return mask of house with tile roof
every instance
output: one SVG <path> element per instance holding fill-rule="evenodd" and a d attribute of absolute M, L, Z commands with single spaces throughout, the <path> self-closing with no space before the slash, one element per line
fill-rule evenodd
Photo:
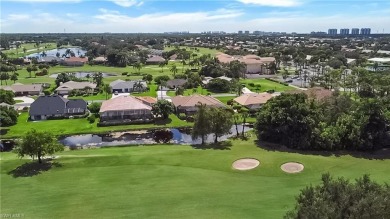
<path fill-rule="evenodd" d="M 118 79 L 110 83 L 110 87 L 111 87 L 113 93 L 117 92 L 120 93 L 129 93 L 137 91 L 137 92 L 144 91 L 147 89 L 147 83 L 144 81 L 140 80 L 126 81 Z"/>
<path fill-rule="evenodd" d="M 92 93 L 94 89 L 95 89 L 97 85 L 95 83 L 87 82 L 81 82 L 69 81 L 67 82 L 62 84 L 57 88 L 54 90 L 58 93 L 56 94 L 67 95 L 73 91 L 73 90 L 80 91 L 82 90 L 88 93 Z"/>
<path fill-rule="evenodd" d="M 245 64 L 246 66 L 246 73 L 248 74 L 261 73 L 268 73 L 268 64 L 269 66 L 272 62 L 276 62 L 274 57 L 260 57 L 256 55 L 237 56 L 233 56 L 223 53 L 218 53 L 215 57 L 222 63 L 228 64 L 232 61 L 239 61 Z"/>
<path fill-rule="evenodd" d="M 131 96 L 120 96 L 118 97 L 104 101 L 102 104 L 99 112 L 100 116 L 100 122 L 107 122 L 114 121 L 126 123 L 126 122 L 134 120 L 139 120 L 147 122 L 148 121 L 153 120 L 152 109 L 151 105 L 145 100 L 144 101 L 138 98 Z"/>
<path fill-rule="evenodd" d="M 32 84 L 26 85 L 19 83 L 15 83 L 15 84 L 7 86 L 0 86 L 0 89 L 8 90 L 13 92 L 15 95 L 16 96 L 38 95 L 39 95 L 43 92 L 43 88 L 42 84 Z"/>
<path fill-rule="evenodd" d="M 189 96 L 176 96 L 171 99 L 174 106 L 177 114 L 182 113 L 188 114 L 192 114 L 196 113 L 198 109 L 197 105 L 200 104 L 204 104 L 211 107 L 225 107 L 225 106 L 222 102 L 215 98 L 210 96 L 198 95 L 193 95 Z"/>
<path fill-rule="evenodd" d="M 247 93 L 233 99 L 234 101 L 235 102 L 249 109 L 250 110 L 256 110 L 260 108 L 269 100 L 273 97 L 273 95 L 269 93 L 265 92 L 263 93 Z"/>

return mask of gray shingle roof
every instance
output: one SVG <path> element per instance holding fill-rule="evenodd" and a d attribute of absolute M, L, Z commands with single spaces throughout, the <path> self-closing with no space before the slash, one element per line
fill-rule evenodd
<path fill-rule="evenodd" d="M 51 96 L 41 96 L 32 103 L 30 107 L 30 116 L 45 115 L 61 114 L 68 113 L 77 113 L 82 112 L 86 110 L 87 104 L 85 101 L 80 99 L 76 100 L 69 100 L 57 95 L 53 95 Z"/>

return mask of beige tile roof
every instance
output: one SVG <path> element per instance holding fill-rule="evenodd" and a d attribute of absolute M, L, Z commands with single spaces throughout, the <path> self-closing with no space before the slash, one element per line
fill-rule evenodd
<path fill-rule="evenodd" d="M 16 92 L 37 92 L 42 90 L 42 84 L 38 84 L 26 85 L 15 83 L 17 84 L 14 84 L 10 86 L 13 91 Z"/>
<path fill-rule="evenodd" d="M 86 87 L 89 87 L 93 89 L 96 88 L 97 85 L 93 83 L 89 82 L 81 82 L 69 81 L 65 83 L 64 83 L 57 88 L 56 91 L 65 90 L 83 89 Z"/>
<path fill-rule="evenodd" d="M 241 105 L 245 106 L 257 104 L 264 104 L 270 99 L 273 97 L 271 94 L 265 92 L 263 93 L 250 93 L 244 94 L 234 99 L 234 101 L 240 104 Z"/>
<path fill-rule="evenodd" d="M 149 104 L 149 105 L 153 104 L 157 102 L 157 98 L 146 96 L 141 96 L 137 97 L 138 96 L 134 97 L 142 101 L 143 102 L 145 102 Z"/>
<path fill-rule="evenodd" d="M 191 107 L 195 106 L 199 103 L 205 104 L 209 106 L 224 106 L 224 104 L 222 102 L 215 98 L 210 96 L 198 95 L 194 95 L 190 96 L 177 96 L 172 98 L 172 102 L 177 108 L 178 106 L 185 107 Z"/>
<path fill-rule="evenodd" d="M 145 104 L 140 100 L 132 96 L 121 96 L 105 101 L 104 101 L 100 109 L 100 112 L 113 111 L 132 110 L 150 110 L 153 108 L 152 107 Z"/>

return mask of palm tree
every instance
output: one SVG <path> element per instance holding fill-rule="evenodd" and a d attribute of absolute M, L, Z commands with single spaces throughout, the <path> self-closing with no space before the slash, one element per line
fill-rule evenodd
<path fill-rule="evenodd" d="M 142 67 L 142 64 L 139 62 L 137 62 L 133 64 L 133 68 L 138 70 L 138 72 L 139 74 Z"/>
<path fill-rule="evenodd" d="M 104 85 L 103 89 L 106 94 L 106 101 L 108 99 L 108 95 L 111 94 L 111 86 L 110 88 L 109 84 L 104 84 Z"/>
<path fill-rule="evenodd" d="M 133 86 L 133 90 L 135 90 L 139 92 L 143 90 L 144 86 L 141 81 L 136 82 Z"/>
<path fill-rule="evenodd" d="M 24 46 L 23 49 L 24 54 L 25 54 L 27 50 Z"/>
<path fill-rule="evenodd" d="M 184 66 L 186 65 L 186 61 L 183 59 L 181 62 L 182 66 L 183 64 L 182 70 L 182 74 L 184 71 Z"/>
<path fill-rule="evenodd" d="M 161 71 L 163 74 L 163 69 L 165 65 L 165 62 L 160 62 L 159 65 L 160 68 L 161 66 Z"/>
<path fill-rule="evenodd" d="M 173 74 L 175 77 L 175 73 L 176 74 L 178 70 L 175 64 L 173 64 L 170 69 L 170 70 Z"/>
<path fill-rule="evenodd" d="M 14 81 L 15 84 L 16 80 L 18 80 L 17 73 L 13 73 L 10 78 L 10 79 Z"/>

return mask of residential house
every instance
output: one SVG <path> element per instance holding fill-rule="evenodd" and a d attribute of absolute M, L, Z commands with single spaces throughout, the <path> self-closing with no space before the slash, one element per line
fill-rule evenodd
<path fill-rule="evenodd" d="M 249 109 L 250 110 L 256 110 L 260 108 L 269 100 L 273 97 L 273 95 L 269 93 L 263 92 L 265 93 L 247 93 L 233 99 L 235 102 Z"/>
<path fill-rule="evenodd" d="M 145 91 L 147 88 L 147 84 L 146 82 L 141 80 L 127 81 L 122 80 L 118 79 L 118 80 L 111 82 L 110 85 L 111 88 L 113 93 L 117 92 L 120 93 L 128 93 L 136 91 L 140 92 L 141 91 Z"/>
<path fill-rule="evenodd" d="M 115 121 L 126 122 L 134 120 L 142 120 L 147 121 L 153 119 L 152 111 L 152 107 L 148 104 L 138 98 L 131 96 L 120 96 L 103 102 L 99 112 L 100 116 L 100 122 L 106 122 Z"/>
<path fill-rule="evenodd" d="M 93 61 L 94 63 L 99 64 L 103 64 L 107 62 L 107 58 L 102 56 L 100 56 L 93 59 Z"/>
<path fill-rule="evenodd" d="M 162 57 L 157 55 L 155 55 L 150 57 L 146 60 L 146 64 L 148 64 L 153 65 L 151 64 L 158 65 L 160 63 L 165 61 L 166 60 Z"/>
<path fill-rule="evenodd" d="M 276 61 L 274 57 L 260 57 L 255 55 L 237 56 L 231 56 L 224 53 L 217 53 L 216 57 L 219 61 L 219 62 L 227 64 L 231 62 L 232 61 L 239 61 L 245 64 L 246 66 L 246 73 L 249 74 L 260 73 L 264 74 L 268 74 L 269 72 L 268 66 L 272 63 Z"/>
<path fill-rule="evenodd" d="M 168 80 L 166 83 L 167 87 L 172 88 L 170 89 L 181 87 L 183 87 L 187 81 L 188 80 L 182 79 L 171 79 L 173 80 Z"/>
<path fill-rule="evenodd" d="M 57 88 L 54 90 L 58 93 L 57 94 L 63 95 L 67 95 L 70 94 L 73 90 L 78 91 L 83 91 L 87 93 L 93 93 L 93 92 L 97 85 L 93 83 L 89 82 L 81 82 L 69 81 L 65 83 L 63 83 Z"/>
<path fill-rule="evenodd" d="M 86 57 L 71 57 L 63 59 L 60 63 L 65 66 L 83 66 L 88 60 L 88 58 Z"/>
<path fill-rule="evenodd" d="M 210 96 L 198 95 L 193 95 L 191 96 L 176 96 L 172 98 L 172 102 L 175 108 L 176 112 L 177 113 L 194 114 L 198 110 L 197 105 L 200 104 L 204 104 L 211 107 L 225 107 L 225 106 L 222 102 L 215 98 Z"/>
<path fill-rule="evenodd" d="M 0 86 L 0 89 L 8 90 L 13 92 L 15 95 L 16 96 L 24 96 L 31 95 L 31 96 L 35 95 L 39 95 L 42 93 L 43 89 L 43 88 L 42 84 L 36 84 L 26 85 L 19 83 L 15 83 L 15 84 L 8 86 Z"/>
<path fill-rule="evenodd" d="M 216 79 L 217 78 L 210 77 L 204 77 L 204 79 L 202 81 L 203 84 L 208 84 L 212 79 Z M 225 76 L 219 76 L 221 77 L 216 77 L 223 80 L 224 80 L 228 81 L 229 81 L 229 82 L 233 79 Z"/>
<path fill-rule="evenodd" d="M 87 111 L 87 102 L 81 99 L 77 99 L 69 100 L 58 95 L 53 95 L 51 96 L 40 96 L 31 104 L 29 114 L 31 120 L 44 120 L 52 118 L 56 118 L 67 117 L 77 115 L 84 115 Z"/>
<path fill-rule="evenodd" d="M 58 63 L 62 61 L 62 59 L 58 57 L 54 56 L 46 56 L 42 57 L 37 57 L 37 62 L 41 64 L 48 64 L 54 62 L 58 62 Z"/>

